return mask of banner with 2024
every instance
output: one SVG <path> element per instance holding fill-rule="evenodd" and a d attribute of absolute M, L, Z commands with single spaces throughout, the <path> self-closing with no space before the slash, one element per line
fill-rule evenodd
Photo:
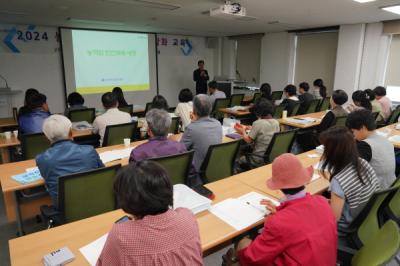
<path fill-rule="evenodd" d="M 60 47 L 59 43 L 58 32 L 57 28 L 53 27 L 44 27 L 32 25 L 22 25 L 0 24 L 0 52 L 13 53 L 53 53 L 58 52 Z"/>

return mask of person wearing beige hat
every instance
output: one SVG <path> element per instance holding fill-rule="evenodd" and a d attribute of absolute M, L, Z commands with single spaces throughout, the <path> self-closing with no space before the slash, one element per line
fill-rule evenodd
<path fill-rule="evenodd" d="M 240 261 L 240 265 L 335 265 L 336 259 L 337 239 L 336 220 L 327 200 L 319 195 L 313 196 L 305 192 L 305 185 L 310 182 L 313 174 L 313 167 L 304 168 L 299 160 L 295 155 L 287 153 L 276 158 L 272 164 L 272 177 L 266 181 L 267 187 L 274 190 L 281 190 L 285 195 L 279 206 L 275 208 L 270 202 L 266 201 L 261 202 L 273 213 L 266 219 L 263 232 L 252 241 L 247 237 L 238 242 L 236 256 L 230 259 Z"/>

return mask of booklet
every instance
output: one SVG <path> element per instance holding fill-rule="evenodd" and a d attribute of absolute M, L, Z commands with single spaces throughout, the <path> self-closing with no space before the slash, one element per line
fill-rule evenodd
<path fill-rule="evenodd" d="M 201 195 L 190 188 L 183 184 L 177 184 L 173 186 L 174 193 L 173 191 L 174 205 L 174 209 L 181 207 L 186 208 L 190 210 L 195 214 L 196 214 L 205 210 L 208 210 L 211 206 L 212 201 L 209 199 Z"/>

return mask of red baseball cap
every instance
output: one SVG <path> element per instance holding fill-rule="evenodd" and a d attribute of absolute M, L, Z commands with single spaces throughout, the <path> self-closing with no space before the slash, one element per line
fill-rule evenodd
<path fill-rule="evenodd" d="M 267 187 L 273 190 L 285 189 L 294 188 L 300 187 L 310 182 L 312 178 L 314 170 L 312 166 L 305 168 L 302 165 L 299 159 L 294 155 L 289 153 L 286 153 L 279 156 L 273 161 L 272 166 L 272 178 L 267 180 Z"/>

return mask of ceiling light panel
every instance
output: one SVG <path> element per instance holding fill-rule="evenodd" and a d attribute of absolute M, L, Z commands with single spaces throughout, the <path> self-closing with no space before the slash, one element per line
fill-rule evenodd
<path fill-rule="evenodd" d="M 386 11 L 400 15 L 400 5 L 396 5 L 392 6 L 382 7 L 381 9 Z"/>

